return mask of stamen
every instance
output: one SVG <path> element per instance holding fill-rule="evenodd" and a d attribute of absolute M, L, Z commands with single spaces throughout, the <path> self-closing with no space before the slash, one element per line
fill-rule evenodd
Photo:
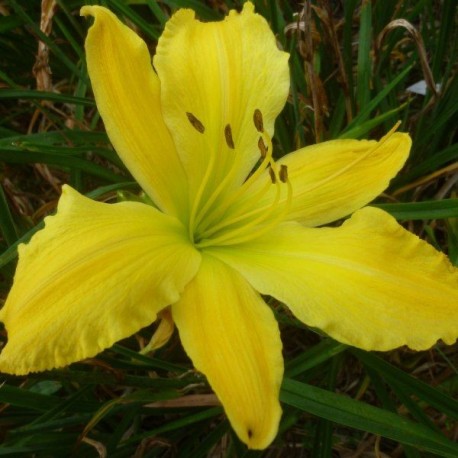
<path fill-rule="evenodd" d="M 259 166 L 243 184 L 241 187 L 234 191 L 214 213 L 212 216 L 215 220 L 221 219 L 233 203 L 236 202 L 259 177 L 271 163 L 272 153 L 272 143 L 269 135 L 264 131 L 263 136 L 267 144 L 266 149 L 266 155 Z M 219 193 L 222 189 L 222 182 L 211 198 L 211 204 L 213 203 L 217 192 Z M 210 202 L 209 200 L 204 207 L 205 211 L 209 208 Z M 201 221 L 203 216 L 202 211 L 196 221 Z M 227 176 L 223 181 L 226 181 Z M 204 231 L 207 228 L 203 228 Z"/>
<path fill-rule="evenodd" d="M 196 245 L 201 248 L 202 248 L 214 245 L 221 246 L 233 245 L 243 243 L 259 237 L 269 231 L 281 222 L 289 212 L 292 204 L 292 187 L 291 182 L 287 178 L 287 193 L 285 205 L 282 205 L 282 210 L 273 219 L 269 221 L 270 217 L 278 208 L 280 204 L 280 194 L 281 184 L 277 181 L 276 185 L 277 191 L 276 197 L 270 209 L 258 218 L 252 220 L 238 229 L 228 233 L 223 234 L 222 236 L 211 239 L 207 239 L 203 240 Z M 254 226 L 255 227 L 266 221 L 268 221 L 266 224 L 253 230 Z"/>
<path fill-rule="evenodd" d="M 237 212 L 232 216 L 223 218 L 218 224 L 210 226 L 207 231 L 200 232 L 200 239 L 207 239 L 223 229 L 234 225 L 246 219 L 251 219 L 258 214 L 264 212 L 265 208 L 256 208 L 248 212 L 247 209 L 252 208 L 252 201 L 258 201 L 267 193 L 272 184 L 270 181 L 266 181 L 264 186 L 257 191 L 252 197 L 252 198 L 244 203 L 237 206 Z"/>
<path fill-rule="evenodd" d="M 264 132 L 262 112 L 257 108 L 254 113 L 253 119 L 258 132 L 262 133 L 258 141 L 258 146 L 260 149 L 262 161 L 258 167 L 240 187 L 218 208 L 213 215 L 214 219 L 221 218 L 225 214 L 228 209 L 260 176 L 271 162 L 273 147 L 271 139 L 267 132 Z M 225 187 L 227 182 L 230 182 L 237 170 L 235 162 L 232 168 L 222 181 L 195 218 L 192 219 L 193 227 L 196 227 L 203 219 L 208 210 Z M 226 142 L 227 136 L 226 128 L 231 125 L 227 124 L 225 131 Z M 205 227 L 202 228 L 205 232 Z"/>
<path fill-rule="evenodd" d="M 274 171 L 271 165 L 270 164 L 269 169 L 268 167 L 270 177 L 273 184 L 276 184 L 277 181 L 275 172 Z"/>
<path fill-rule="evenodd" d="M 259 166 L 245 182 L 240 189 L 241 191 L 247 189 L 264 171 L 266 167 L 272 165 L 272 156 L 273 148 L 271 139 L 267 132 L 264 132 L 262 137 L 263 143 L 266 148 L 266 154 L 263 158 L 262 162 Z"/>
<path fill-rule="evenodd" d="M 232 179 L 237 170 L 233 166 L 200 208 L 195 205 L 191 214 L 190 229 L 195 246 L 201 248 L 214 245 L 228 245 L 241 242 L 255 237 L 282 221 L 285 215 L 289 211 L 292 192 L 290 183 L 288 179 L 287 167 L 283 164 L 279 169 L 272 158 L 273 147 L 270 136 L 264 129 L 262 113 L 258 109 L 254 111 L 253 119 L 256 129 L 261 134 L 258 139 L 258 146 L 262 160 L 253 172 L 241 186 L 226 196 L 216 206 L 215 203 L 226 188 L 226 183 Z M 269 190 L 273 183 L 277 191 L 270 194 L 274 201 L 267 207 L 255 205 Z M 235 150 L 231 125 L 227 124 L 224 129 L 224 135 L 227 146 Z M 250 192 L 248 188 L 259 183 L 254 192 Z M 282 196 L 285 182 L 287 186 L 287 196 Z M 267 171 L 270 179 L 265 180 Z M 265 176 L 260 182 L 261 176 Z"/>
<path fill-rule="evenodd" d="M 280 167 L 279 177 L 282 182 L 285 183 L 288 181 L 288 173 L 287 166 L 283 164 Z"/>
<path fill-rule="evenodd" d="M 192 113 L 188 112 L 186 112 L 187 117 L 191 124 L 199 133 L 203 133 L 205 132 L 205 128 L 201 121 L 196 118 Z"/>
<path fill-rule="evenodd" d="M 256 128 L 259 133 L 264 133 L 263 117 L 261 112 L 259 109 L 255 109 L 253 117 L 254 124 Z"/>
<path fill-rule="evenodd" d="M 224 131 L 226 142 L 228 147 L 232 149 L 235 149 L 234 140 L 233 142 L 232 132 L 230 124 L 227 124 Z"/>
<path fill-rule="evenodd" d="M 225 176 L 218 186 L 199 211 L 197 215 L 193 215 L 192 221 L 192 228 L 196 228 L 205 216 L 208 211 L 224 189 L 226 188 L 227 183 L 229 183 L 233 178 L 238 169 L 236 160 L 232 165 L 231 170 Z M 227 145 L 231 148 L 235 149 L 235 145 L 233 141 L 232 134 L 232 130 L 229 123 L 228 125 L 227 123 L 224 133 Z"/>
<path fill-rule="evenodd" d="M 258 142 L 258 147 L 260 151 L 261 158 L 265 158 L 267 154 L 267 147 L 264 142 L 262 136 L 260 136 Z"/>
<path fill-rule="evenodd" d="M 233 240 L 240 240 L 236 237 L 239 235 L 241 236 L 247 233 L 253 233 L 252 228 L 257 226 L 269 219 L 279 206 L 282 186 L 277 180 L 276 183 L 276 195 L 274 201 L 268 211 L 264 212 L 256 218 L 251 219 L 240 227 L 233 230 L 225 232 L 220 237 L 206 238 L 204 239 L 197 244 L 200 249 L 207 246 L 216 245 L 220 246 L 233 244 Z M 242 219 L 247 215 L 241 215 Z M 225 221 L 226 225 L 229 221 Z M 240 237 L 238 238 L 242 239 L 245 237 Z M 254 231 L 255 235 L 258 232 Z M 213 230 L 210 235 L 214 233 Z M 273 220 L 276 221 L 277 217 Z M 269 228 L 270 224 L 268 224 Z"/>
<path fill-rule="evenodd" d="M 216 154 L 211 154 L 206 170 L 196 194 L 194 196 L 190 195 L 190 206 L 191 210 L 188 225 L 188 232 L 190 240 L 194 240 L 194 234 L 195 220 L 198 214 L 199 208 L 201 204 L 202 198 L 206 189 L 211 176 L 212 176 L 216 163 Z M 203 125 L 192 113 L 186 112 L 188 119 L 194 128 L 200 133 L 204 134 L 205 128 Z M 209 147 L 210 151 L 214 150 Z"/>

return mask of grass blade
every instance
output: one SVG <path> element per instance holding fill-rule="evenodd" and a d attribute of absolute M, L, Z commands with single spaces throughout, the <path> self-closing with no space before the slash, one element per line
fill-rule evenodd
<path fill-rule="evenodd" d="M 316 387 L 289 379 L 284 379 L 281 394 L 281 400 L 285 403 L 312 414 L 340 424 L 378 435 L 434 453 L 444 457 L 455 458 L 458 454 L 458 445 L 445 437 L 432 431 L 423 425 L 415 423 L 393 413 Z"/>
<path fill-rule="evenodd" d="M 373 204 L 373 206 L 382 209 L 386 211 L 399 220 L 419 220 L 428 219 L 449 218 L 458 217 L 458 198 L 441 200 L 408 203 L 384 204 Z"/>

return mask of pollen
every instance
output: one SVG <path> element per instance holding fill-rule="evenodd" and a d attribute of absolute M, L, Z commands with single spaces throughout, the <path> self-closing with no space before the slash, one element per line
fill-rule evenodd
<path fill-rule="evenodd" d="M 235 149 L 235 145 L 233 140 L 232 131 L 230 124 L 227 124 L 224 130 L 224 133 L 227 146 L 231 149 Z"/>
<path fill-rule="evenodd" d="M 279 176 L 280 180 L 284 183 L 286 183 L 288 180 L 288 170 L 286 165 L 282 164 L 280 167 Z"/>
<path fill-rule="evenodd" d="M 203 124 L 196 116 L 189 112 L 186 112 L 186 115 L 189 121 L 194 128 L 200 133 L 204 133 L 205 131 L 205 127 Z"/>
<path fill-rule="evenodd" d="M 259 133 L 264 133 L 264 129 L 263 118 L 261 111 L 259 109 L 255 109 L 253 117 L 254 124 L 256 128 Z"/>
<path fill-rule="evenodd" d="M 262 159 L 240 187 L 225 195 L 224 194 L 226 182 L 230 181 L 232 169 L 225 177 L 200 209 L 199 214 L 194 218 L 193 239 L 196 246 L 201 249 L 210 246 L 224 246 L 242 243 L 260 236 L 282 222 L 289 211 L 292 199 L 292 187 L 288 177 L 288 171 L 287 166 L 283 165 L 278 166 L 272 157 L 273 147 L 269 133 L 264 130 L 262 111 L 256 109 L 253 115 L 254 127 L 259 134 L 257 145 Z M 230 124 L 227 124 L 222 133 L 229 148 L 235 148 Z M 257 205 L 268 193 L 271 199 L 270 203 L 264 206 Z"/>
<path fill-rule="evenodd" d="M 262 136 L 260 136 L 258 142 L 258 147 L 260 151 L 261 158 L 264 159 L 267 155 L 267 149 L 268 149 L 263 140 Z"/>
<path fill-rule="evenodd" d="M 272 167 L 273 166 L 269 166 L 269 169 L 268 167 L 270 177 L 272 184 L 276 184 L 277 180 L 276 175 Z"/>

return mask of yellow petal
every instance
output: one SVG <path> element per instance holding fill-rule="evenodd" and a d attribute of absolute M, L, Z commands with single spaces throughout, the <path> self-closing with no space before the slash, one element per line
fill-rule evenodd
<path fill-rule="evenodd" d="M 264 294 L 272 295 L 287 304 L 295 315 L 307 325 L 320 328 L 337 340 L 368 350 L 388 350 L 405 344 L 416 350 L 428 349 L 440 338 L 449 345 L 458 338 L 458 270 L 452 266 L 446 256 L 401 227 L 391 216 L 379 209 L 367 207 L 356 213 L 339 228 L 306 228 L 296 223 L 285 223 L 267 236 L 238 249 L 213 248 L 209 251 L 242 273 L 254 287 Z"/>
<path fill-rule="evenodd" d="M 334 140 L 306 147 L 282 158 L 278 163 L 286 165 L 293 192 L 292 204 L 287 219 L 298 221 L 310 227 L 326 224 L 346 216 L 370 202 L 388 187 L 390 181 L 402 167 L 409 154 L 411 140 L 407 133 L 394 133 L 377 142 L 364 140 Z M 258 202 L 258 206 L 268 206 L 275 199 L 275 190 L 272 186 L 271 192 Z M 257 184 L 260 189 L 266 181 L 271 181 L 267 173 Z M 252 193 L 256 192 L 255 186 Z"/>
<path fill-rule="evenodd" d="M 178 300 L 184 287 L 196 273 L 201 257 L 187 241 L 184 228 L 175 218 L 167 216 L 144 204 L 127 202 L 112 205 L 91 201 L 65 185 L 56 216 L 47 217 L 45 228 L 33 237 L 30 243 L 19 247 L 19 261 L 12 289 L 0 314 L 0 320 L 5 324 L 9 341 L 0 354 L 0 371 L 15 374 L 22 374 L 59 367 L 92 356 L 154 321 L 158 311 Z"/>
<path fill-rule="evenodd" d="M 183 212 L 186 205 L 186 178 L 171 137 L 162 117 L 160 102 L 160 85 L 159 80 L 152 67 L 151 58 L 146 45 L 133 31 L 119 21 L 113 13 L 101 6 L 85 6 L 80 10 L 83 16 L 95 16 L 95 21 L 89 30 L 85 45 L 88 70 L 98 108 L 104 122 L 107 133 L 119 156 L 142 187 L 161 209 L 175 215 Z"/>
<path fill-rule="evenodd" d="M 141 351 L 142 354 L 146 354 L 154 351 L 162 347 L 168 342 L 172 335 L 174 331 L 174 324 L 171 313 L 170 308 L 166 308 L 159 312 L 158 317 L 160 321 L 158 326 L 151 339 L 149 342 Z"/>
<path fill-rule="evenodd" d="M 224 407 L 232 426 L 241 440 L 251 448 L 260 449 L 267 447 L 276 435 L 281 414 L 278 398 L 283 372 L 282 347 L 278 327 L 272 312 L 259 296 L 239 274 L 219 261 L 209 256 L 203 256 L 200 270 L 194 279 L 187 287 L 180 301 L 172 307 L 172 314 L 178 328 L 183 345 L 198 370 L 204 373 Z"/>
<path fill-rule="evenodd" d="M 224 180 L 232 185 L 241 183 L 259 158 L 258 142 L 259 134 L 254 125 L 253 117 L 256 109 L 262 112 L 265 129 L 272 135 L 275 119 L 285 103 L 289 87 L 288 54 L 278 50 L 274 36 L 264 18 L 254 12 L 253 4 L 247 2 L 240 14 L 232 10 L 224 21 L 204 23 L 194 20 L 194 12 L 190 10 L 180 10 L 169 20 L 159 41 L 154 61 L 161 83 L 161 92 L 164 117 L 174 140 L 190 181 L 192 195 L 196 194 L 204 178 L 207 168 L 213 168 L 207 187 L 208 193 Z M 229 147 L 232 139 L 234 149 Z"/>

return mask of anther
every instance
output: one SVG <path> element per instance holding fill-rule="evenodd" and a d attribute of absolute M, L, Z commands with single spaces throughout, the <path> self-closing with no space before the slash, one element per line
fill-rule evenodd
<path fill-rule="evenodd" d="M 277 180 L 276 177 L 276 175 L 274 171 L 270 165 L 269 167 L 269 174 L 273 185 L 274 184 L 275 184 Z"/>
<path fill-rule="evenodd" d="M 192 113 L 188 112 L 186 112 L 187 117 L 193 127 L 200 133 L 204 133 L 205 129 L 205 128 L 201 121 L 196 118 Z"/>
<path fill-rule="evenodd" d="M 263 121 L 263 117 L 261 112 L 259 109 L 255 109 L 253 117 L 254 124 L 258 132 L 263 133 L 264 131 Z"/>
<path fill-rule="evenodd" d="M 232 135 L 232 130 L 230 124 L 227 124 L 224 130 L 225 137 L 227 145 L 229 148 L 234 149 L 235 147 Z"/>
<path fill-rule="evenodd" d="M 279 176 L 281 182 L 286 183 L 288 180 L 288 173 L 287 166 L 283 164 L 280 167 Z"/>
<path fill-rule="evenodd" d="M 260 135 L 258 142 L 258 147 L 260 151 L 261 158 L 263 159 L 266 157 L 268 149 L 264 142 L 263 138 Z"/>

